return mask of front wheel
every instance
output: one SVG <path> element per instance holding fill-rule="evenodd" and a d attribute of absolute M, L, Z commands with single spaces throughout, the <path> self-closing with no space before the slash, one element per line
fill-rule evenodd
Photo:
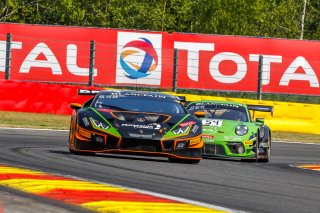
<path fill-rule="evenodd" d="M 82 155 L 91 156 L 96 154 L 94 152 L 90 152 L 76 151 L 76 139 L 74 138 L 75 137 L 70 135 L 69 138 L 69 152 L 73 154 L 80 155 Z"/>
<path fill-rule="evenodd" d="M 265 158 L 261 159 L 259 159 L 259 162 L 268 162 L 270 161 L 271 153 L 271 138 L 269 134 L 267 141 L 267 146 L 268 147 L 264 148 L 265 156 Z"/>

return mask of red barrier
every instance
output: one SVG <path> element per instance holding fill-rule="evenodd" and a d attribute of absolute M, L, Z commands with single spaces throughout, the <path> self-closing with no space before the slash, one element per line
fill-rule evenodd
<path fill-rule="evenodd" d="M 95 88 L 80 86 L 49 84 L 40 83 L 20 82 L 0 80 L 0 110 L 7 111 L 33 112 L 38 113 L 66 114 L 71 114 L 70 103 L 83 103 L 92 96 L 82 96 L 77 95 L 77 88 L 89 89 L 87 88 L 96 89 L 102 89 L 100 88 Z"/>
<path fill-rule="evenodd" d="M 173 84 L 177 83 L 178 88 L 212 90 L 257 92 L 259 56 L 263 56 L 262 60 L 262 92 L 291 94 L 320 95 L 320 42 L 283 39 L 261 38 L 233 36 L 193 34 L 141 31 L 111 29 L 103 28 L 90 28 L 18 24 L 0 23 L 0 79 L 4 79 L 5 73 L 6 41 L 5 34 L 12 33 L 11 53 L 12 54 L 10 80 L 27 80 L 49 82 L 87 83 L 89 74 L 90 41 L 95 41 L 94 83 L 107 86 L 141 86 L 171 89 Z M 178 49 L 177 78 L 175 82 L 173 75 L 174 49 Z"/>

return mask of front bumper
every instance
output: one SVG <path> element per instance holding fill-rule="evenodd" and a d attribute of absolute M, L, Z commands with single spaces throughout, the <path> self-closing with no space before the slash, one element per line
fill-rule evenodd
<path fill-rule="evenodd" d="M 247 158 L 251 159 L 255 158 L 255 154 L 254 149 L 255 149 L 254 145 L 245 145 L 244 143 L 240 142 L 217 142 L 213 143 L 205 143 L 203 148 L 202 151 L 202 156 L 205 157 L 214 157 L 235 158 Z"/>
<path fill-rule="evenodd" d="M 192 138 L 177 140 L 163 140 L 165 141 L 158 140 L 127 138 L 123 138 L 112 135 L 92 132 L 87 132 L 91 134 L 86 134 L 78 130 L 75 134 L 74 145 L 74 151 L 81 152 L 104 153 L 111 153 L 132 154 L 143 155 L 162 156 L 166 156 L 172 158 L 186 159 L 195 160 L 201 160 L 201 151 L 204 144 L 202 138 L 199 143 L 195 144 L 191 144 Z M 87 131 L 86 129 L 81 131 Z"/>

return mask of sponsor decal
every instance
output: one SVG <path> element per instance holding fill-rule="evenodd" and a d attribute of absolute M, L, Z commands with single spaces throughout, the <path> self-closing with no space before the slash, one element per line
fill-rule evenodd
<path fill-rule="evenodd" d="M 120 126 L 125 127 L 131 127 L 135 129 L 152 129 L 157 130 L 161 128 L 161 125 L 159 124 L 150 124 L 146 125 L 134 124 L 123 124 Z"/>
<path fill-rule="evenodd" d="M 101 91 L 99 90 L 93 90 L 79 89 L 78 92 L 79 95 L 94 95 L 99 93 Z"/>
<path fill-rule="evenodd" d="M 146 93 L 134 92 L 124 92 L 126 93 L 121 93 L 121 96 L 131 96 L 146 97 L 157 98 L 162 99 L 166 99 L 167 97 L 167 96 L 159 94 L 150 94 Z"/>
<path fill-rule="evenodd" d="M 253 141 L 249 140 L 250 141 L 244 141 L 244 144 L 247 145 L 253 145 Z"/>
<path fill-rule="evenodd" d="M 148 135 L 140 134 L 130 133 L 130 135 L 129 133 L 130 137 L 135 138 L 148 139 L 152 139 L 153 135 Z"/>
<path fill-rule="evenodd" d="M 224 136 L 224 140 L 231 141 L 241 141 L 241 137 L 237 136 Z"/>
<path fill-rule="evenodd" d="M 105 130 L 108 130 L 110 127 L 108 125 L 101 122 L 91 117 L 90 118 L 91 122 L 92 121 L 94 129 L 95 128 L 101 129 Z"/>
<path fill-rule="evenodd" d="M 223 120 L 215 119 L 204 119 L 203 118 L 202 123 L 204 126 L 208 126 L 221 127 L 223 122 Z"/>
<path fill-rule="evenodd" d="M 184 134 L 188 132 L 190 128 L 190 126 L 185 126 L 187 127 L 183 127 L 173 130 L 172 132 L 177 135 L 182 134 Z"/>
<path fill-rule="evenodd" d="M 203 132 L 210 133 L 208 134 L 213 134 L 217 133 L 217 129 L 213 127 L 205 126 L 203 126 Z"/>
<path fill-rule="evenodd" d="M 193 133 L 197 133 L 196 132 L 199 128 L 199 126 L 198 125 L 194 125 L 193 129 L 191 130 Z"/>
<path fill-rule="evenodd" d="M 128 32 L 118 32 L 118 44 L 117 55 L 119 59 L 117 60 L 116 75 L 116 83 L 130 83 L 134 84 L 155 85 L 160 85 L 161 79 L 161 60 L 162 38 L 161 34 L 138 33 Z"/>
<path fill-rule="evenodd" d="M 189 106 L 188 109 L 188 110 L 192 110 L 197 111 L 195 110 L 200 110 L 200 111 L 205 109 L 205 105 L 198 105 L 198 103 L 196 103 L 196 105 Z"/>
<path fill-rule="evenodd" d="M 190 126 L 194 124 L 196 124 L 196 122 L 194 121 L 188 121 L 186 122 L 180 123 L 179 126 L 182 127 Z"/>
<path fill-rule="evenodd" d="M 220 103 L 203 102 L 198 102 L 200 103 L 195 103 L 190 106 L 189 110 L 200 109 L 206 109 L 211 107 L 215 108 L 217 106 L 222 107 L 220 106 L 224 107 L 233 108 L 238 108 L 241 106 L 236 104 Z"/>
<path fill-rule="evenodd" d="M 168 96 L 159 94 L 152 94 L 137 92 L 114 92 L 108 95 L 99 95 L 98 99 L 115 99 L 128 96 L 145 97 L 155 98 L 164 99 L 168 98 Z"/>
<path fill-rule="evenodd" d="M 83 121 L 85 126 L 89 126 L 90 124 L 87 117 L 83 117 L 82 120 Z"/>
<path fill-rule="evenodd" d="M 197 137 L 199 138 L 191 139 L 189 145 L 193 145 L 197 144 L 201 142 L 201 137 Z"/>
<path fill-rule="evenodd" d="M 211 135 L 207 135 L 205 134 L 204 133 L 203 138 L 209 139 L 213 139 L 215 137 Z"/>

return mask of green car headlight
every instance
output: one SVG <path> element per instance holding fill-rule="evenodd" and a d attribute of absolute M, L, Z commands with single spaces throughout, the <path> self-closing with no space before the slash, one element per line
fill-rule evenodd
<path fill-rule="evenodd" d="M 248 133 L 248 127 L 245 125 L 240 125 L 235 128 L 235 133 L 240 136 L 242 136 Z"/>
<path fill-rule="evenodd" d="M 106 130 L 110 128 L 110 126 L 102 122 L 91 117 L 90 118 L 90 119 L 92 123 L 94 128 L 99 129 Z"/>

